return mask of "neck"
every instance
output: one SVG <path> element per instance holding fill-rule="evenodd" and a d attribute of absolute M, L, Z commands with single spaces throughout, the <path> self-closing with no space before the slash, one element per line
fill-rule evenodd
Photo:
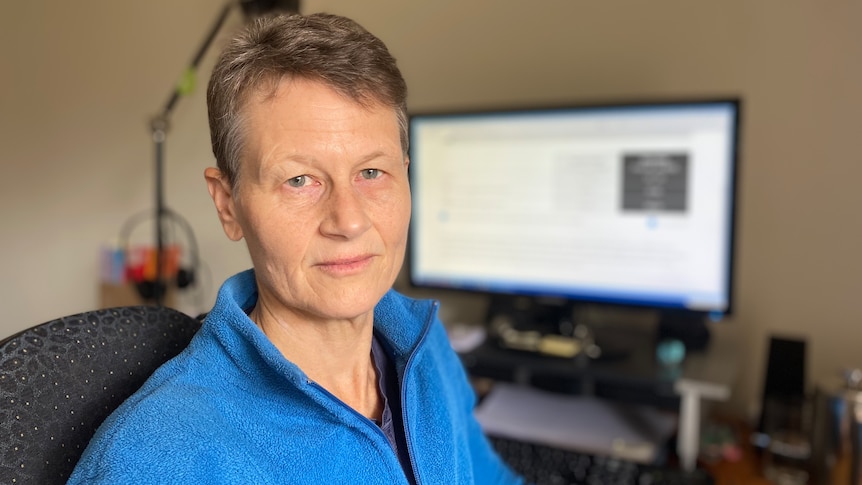
<path fill-rule="evenodd" d="M 379 394 L 377 374 L 371 354 L 371 343 L 373 336 L 373 313 L 355 319 L 345 320 L 327 320 L 310 318 L 294 313 L 283 311 L 278 313 L 271 311 L 265 303 L 260 300 L 249 316 L 283 355 L 287 359 L 296 365 L 312 380 L 361 414 L 372 419 L 379 419 L 382 412 L 382 399 Z"/>

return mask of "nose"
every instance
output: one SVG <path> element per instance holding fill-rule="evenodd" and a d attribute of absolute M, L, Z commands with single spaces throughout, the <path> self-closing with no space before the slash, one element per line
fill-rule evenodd
<path fill-rule="evenodd" d="M 350 239 L 360 235 L 370 228 L 371 224 L 362 196 L 353 186 L 334 186 L 328 195 L 323 216 L 320 227 L 321 233 L 327 236 Z"/>

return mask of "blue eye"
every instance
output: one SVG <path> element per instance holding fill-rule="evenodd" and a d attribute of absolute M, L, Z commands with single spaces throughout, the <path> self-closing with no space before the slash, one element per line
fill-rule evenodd
<path fill-rule="evenodd" d="M 361 176 L 365 179 L 373 179 L 377 178 L 381 174 L 380 170 L 376 169 L 365 169 L 361 171 Z"/>
<path fill-rule="evenodd" d="M 309 178 L 305 175 L 301 175 L 287 180 L 287 183 L 289 186 L 297 188 L 305 186 Z"/>

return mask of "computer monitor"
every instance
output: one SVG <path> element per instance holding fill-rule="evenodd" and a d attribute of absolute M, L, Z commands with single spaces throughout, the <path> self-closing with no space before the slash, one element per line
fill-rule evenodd
<path fill-rule="evenodd" d="M 740 99 L 613 104 L 554 108 L 413 114 L 410 118 L 410 168 L 413 204 L 408 263 L 410 283 L 415 286 L 522 296 L 561 298 L 573 302 L 630 305 L 718 317 L 731 313 L 735 206 L 740 110 Z"/>

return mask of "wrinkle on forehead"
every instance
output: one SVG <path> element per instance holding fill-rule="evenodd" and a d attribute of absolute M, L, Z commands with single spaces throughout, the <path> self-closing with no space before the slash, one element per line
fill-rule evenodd
<path fill-rule="evenodd" d="M 386 156 L 390 153 L 401 161 L 401 147 L 397 112 L 384 104 L 378 103 L 366 106 L 345 97 L 325 83 L 304 79 L 286 78 L 267 86 L 276 90 L 259 91 L 253 102 L 248 105 L 244 113 L 247 120 L 247 147 L 244 165 L 250 176 L 258 181 L 281 180 L 298 175 L 277 167 L 283 163 L 294 162 L 309 167 L 317 167 L 323 162 L 320 156 L 342 158 L 350 166 Z M 382 111 L 390 118 L 393 137 L 356 137 L 368 123 L 374 122 Z M 303 81 L 317 86 L 330 94 L 287 100 L 296 85 Z M 345 103 L 355 108 L 345 110 Z"/>

